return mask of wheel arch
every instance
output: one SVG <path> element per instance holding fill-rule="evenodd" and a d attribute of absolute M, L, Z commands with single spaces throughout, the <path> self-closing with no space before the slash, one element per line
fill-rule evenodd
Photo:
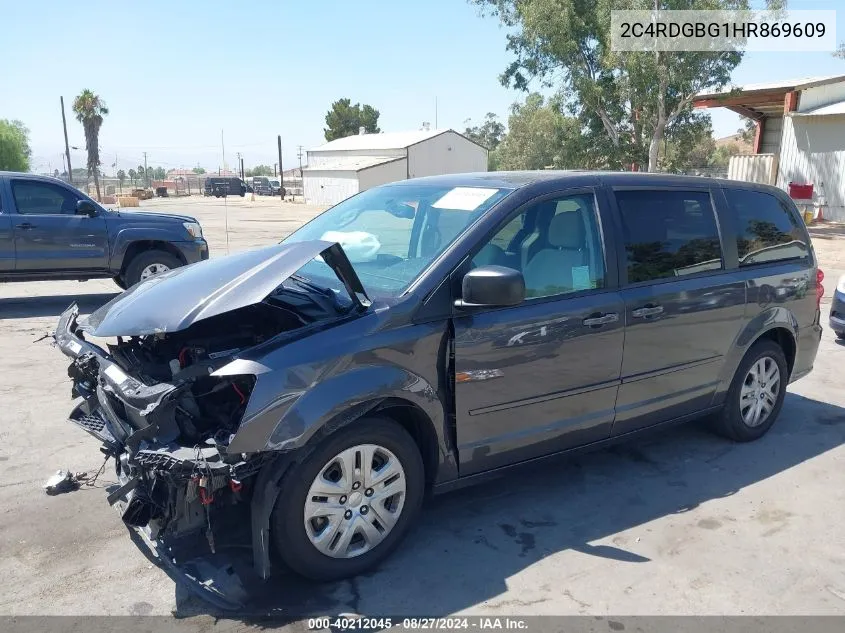
<path fill-rule="evenodd" d="M 776 306 L 762 311 L 750 320 L 738 335 L 725 359 L 716 392 L 714 396 L 713 405 L 720 405 L 724 400 L 736 371 L 749 349 L 758 341 L 762 339 L 772 340 L 782 348 L 787 360 L 788 370 L 791 376 L 797 354 L 798 321 L 792 312 L 781 306 Z"/>
<path fill-rule="evenodd" d="M 169 242 L 158 240 L 134 240 L 128 244 L 124 253 L 120 270 L 120 274 L 125 274 L 130 263 L 135 257 L 144 252 L 152 250 L 160 250 L 174 256 L 184 265 L 187 263 L 186 259 L 179 249 Z"/>

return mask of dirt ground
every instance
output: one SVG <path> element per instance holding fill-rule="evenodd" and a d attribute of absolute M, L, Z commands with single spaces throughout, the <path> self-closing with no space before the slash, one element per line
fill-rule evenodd
<path fill-rule="evenodd" d="M 351 581 L 315 586 L 286 576 L 267 585 L 268 605 L 279 615 L 356 613 L 437 615 L 450 614 L 845 614 L 845 395 L 837 379 L 845 350 L 826 328 L 813 374 L 791 386 L 780 419 L 764 440 L 748 445 L 732 445 L 692 424 L 631 444 L 434 499 L 426 505 L 422 521 L 396 554 L 377 571 Z M 115 512 L 107 506 L 103 488 L 110 480 L 111 467 L 93 488 L 50 498 L 41 485 L 57 469 L 95 472 L 101 463 L 97 442 L 65 421 L 71 403 L 66 359 L 41 336 L 53 330 L 58 315 L 74 300 L 86 314 L 112 297 L 118 289 L 109 281 L 2 284 L 0 288 L 0 572 L 0 615 L 51 614 L 172 614 L 186 616 L 208 613 L 208 607 L 176 584 L 134 545 Z M 319 210 L 272 199 L 191 199 L 145 201 L 143 209 L 191 214 L 201 221 L 213 255 L 276 242 Z M 822 309 L 825 319 L 836 278 L 845 271 L 845 228 L 834 226 L 812 231 L 829 290 Z M 243 621 L 236 618 L 226 626 L 239 629 Z"/>

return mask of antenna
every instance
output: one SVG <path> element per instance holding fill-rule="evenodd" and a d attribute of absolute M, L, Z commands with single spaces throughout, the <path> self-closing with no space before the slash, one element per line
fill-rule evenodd
<path fill-rule="evenodd" d="M 224 219 L 225 225 L 226 247 L 226 254 L 229 255 L 229 234 L 228 211 L 227 199 L 228 195 L 223 197 L 224 201 Z M 221 144 L 223 161 L 223 165 L 224 169 L 226 168 L 225 157 L 225 148 L 223 132 L 221 128 Z M 226 193 L 228 194 L 228 185 Z"/>

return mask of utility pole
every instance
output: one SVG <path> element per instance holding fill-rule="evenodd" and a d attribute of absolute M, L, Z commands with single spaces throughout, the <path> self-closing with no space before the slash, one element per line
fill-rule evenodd
<path fill-rule="evenodd" d="M 149 181 L 147 163 L 147 152 L 145 151 L 143 152 L 144 156 L 144 168 L 145 174 L 144 172 L 146 186 L 149 187 Z"/>
<path fill-rule="evenodd" d="M 303 168 L 302 163 L 303 149 L 304 149 L 302 145 L 298 145 L 298 153 L 297 155 L 299 160 L 300 174 L 300 185 L 302 189 L 302 195 L 304 201 L 304 187 Z"/>
<path fill-rule="evenodd" d="M 241 154 L 242 153 L 238 152 L 236 154 L 238 162 L 238 168 L 240 176 L 242 180 L 244 179 L 244 175 L 243 170 Z"/>
<path fill-rule="evenodd" d="M 227 167 L 226 166 L 225 155 L 225 147 L 224 140 L 223 131 L 221 128 L 221 138 L 222 156 L 223 168 Z M 218 175 L 221 175 L 221 171 L 219 167 L 218 171 Z"/>
<path fill-rule="evenodd" d="M 279 134 L 277 137 L 278 152 L 278 156 L 279 162 L 278 161 L 280 180 L 280 187 L 284 190 L 284 181 L 282 159 L 282 152 L 281 137 Z"/>
<path fill-rule="evenodd" d="M 60 96 L 62 115 L 65 145 L 66 149 L 66 158 L 67 164 L 68 180 L 71 185 L 73 184 L 71 161 L 69 153 L 69 147 L 67 131 L 66 124 L 65 112 L 64 107 L 63 96 Z"/>

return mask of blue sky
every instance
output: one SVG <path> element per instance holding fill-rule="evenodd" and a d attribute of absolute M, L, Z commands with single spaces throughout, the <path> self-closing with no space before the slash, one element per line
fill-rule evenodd
<path fill-rule="evenodd" d="M 111 111 L 101 131 L 102 161 L 108 174 L 115 159 L 124 170 L 142 163 L 145 150 L 150 165 L 217 168 L 222 162 L 220 138 L 224 130 L 227 163 L 234 166 L 236 152 L 244 154 L 246 166 L 276 162 L 276 134 L 282 134 L 285 168 L 295 166 L 297 146 L 314 147 L 323 141 L 324 116 L 332 101 L 344 96 L 380 109 L 382 131 L 417 129 L 424 120 L 435 124 L 435 98 L 438 126 L 462 129 L 466 119 L 480 120 L 488 110 L 506 119 L 509 106 L 524 95 L 501 86 L 497 78 L 513 57 L 505 50 L 506 33 L 494 18 L 480 18 L 476 7 L 463 0 L 394 1 L 376 0 L 302 2 L 254 0 L 245 3 L 149 1 L 132 4 L 86 0 L 85 9 L 79 3 L 0 0 L 0 11 L 7 26 L 0 41 L 0 118 L 20 119 L 30 128 L 34 170 L 60 168 L 63 148 L 59 96 L 63 94 L 69 114 L 70 101 L 85 87 L 104 97 Z M 845 72 L 845 62 L 824 53 L 750 53 L 733 74 L 738 84 Z M 714 126 L 718 136 L 733 133 L 740 124 L 737 115 L 713 109 Z M 790 9 L 836 9 L 838 0 L 791 0 Z M 70 144 L 85 148 L 81 124 L 69 119 Z M 839 41 L 845 39 L 845 9 L 838 14 Z M 72 151 L 74 166 L 84 165 L 84 150 Z"/>

